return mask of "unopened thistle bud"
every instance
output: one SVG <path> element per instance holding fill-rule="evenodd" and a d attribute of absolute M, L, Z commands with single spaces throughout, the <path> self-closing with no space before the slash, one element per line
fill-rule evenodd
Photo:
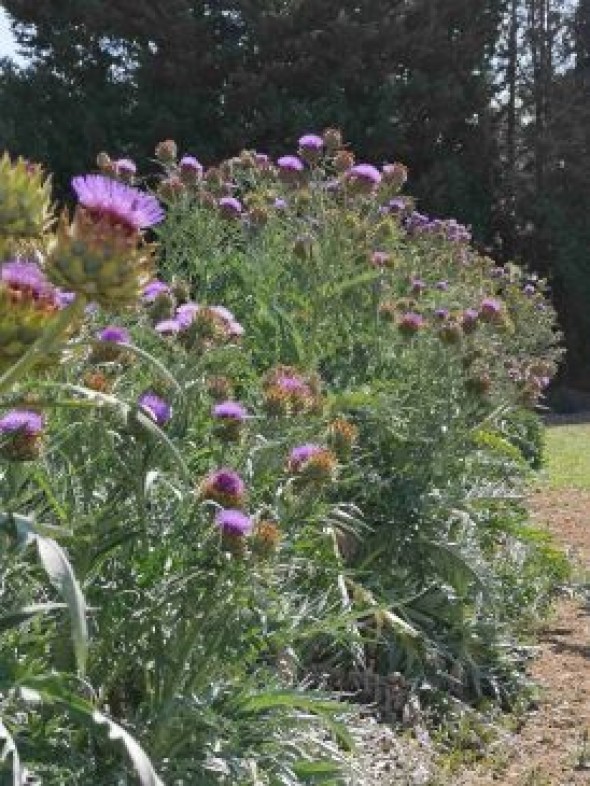
<path fill-rule="evenodd" d="M 101 151 L 97 156 L 96 161 L 97 166 L 101 173 L 112 176 L 115 171 L 115 164 L 110 157 L 105 151 Z"/>
<path fill-rule="evenodd" d="M 335 153 L 333 160 L 333 165 L 337 172 L 343 173 L 350 170 L 354 164 L 355 160 L 353 153 L 347 150 L 340 150 Z"/>
<path fill-rule="evenodd" d="M 358 429 L 355 424 L 343 418 L 338 418 L 328 424 L 328 443 L 338 457 L 342 460 L 349 457 L 353 446 L 358 438 Z"/>
<path fill-rule="evenodd" d="M 276 552 L 279 548 L 282 536 L 279 528 L 275 522 L 264 520 L 258 523 L 254 529 L 251 544 L 252 550 L 261 557 L 267 557 Z"/>
<path fill-rule="evenodd" d="M 169 139 L 159 142 L 155 149 L 155 155 L 158 160 L 159 161 L 165 164 L 170 164 L 175 162 L 177 158 L 178 152 L 177 146 L 174 140 Z"/>
<path fill-rule="evenodd" d="M 113 382 L 107 375 L 100 371 L 88 371 L 83 378 L 84 385 L 91 390 L 102 393 L 110 393 L 113 387 Z"/>
<path fill-rule="evenodd" d="M 461 326 L 456 320 L 446 322 L 439 330 L 438 335 L 442 342 L 449 345 L 454 345 L 459 343 L 463 336 L 463 331 Z"/>
<path fill-rule="evenodd" d="M 168 201 L 172 201 L 185 193 L 186 187 L 181 178 L 176 175 L 171 175 L 164 179 L 159 183 L 157 191 L 160 197 Z"/>
<path fill-rule="evenodd" d="M 328 128 L 324 130 L 322 137 L 327 150 L 331 153 L 341 147 L 343 142 L 342 133 L 338 128 Z"/>
<path fill-rule="evenodd" d="M 5 258 L 17 247 L 19 242 L 40 238 L 48 228 L 52 220 L 50 179 L 45 177 L 41 167 L 30 163 L 20 158 L 14 163 L 6 153 L 0 157 L 0 259 Z"/>
<path fill-rule="evenodd" d="M 391 164 L 385 164 L 382 169 L 383 180 L 396 191 L 400 190 L 407 180 L 408 176 L 408 170 L 406 166 L 398 162 Z"/>

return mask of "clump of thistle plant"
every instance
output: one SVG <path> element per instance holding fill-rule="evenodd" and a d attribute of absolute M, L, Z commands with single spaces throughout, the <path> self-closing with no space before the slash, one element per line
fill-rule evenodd
<path fill-rule="evenodd" d="M 510 591 L 534 603 L 541 591 L 532 574 L 550 566 L 535 548 L 516 500 L 529 475 L 521 426 L 540 400 L 558 360 L 554 319 L 542 282 L 513 266 L 499 267 L 472 248 L 470 230 L 455 221 L 426 216 L 404 190 L 409 173 L 403 164 L 357 161 L 338 129 L 302 134 L 296 147 L 275 160 L 262 151 L 247 150 L 210 168 L 166 139 L 154 152 L 161 169 L 149 192 L 134 160 L 101 153 L 98 173 L 73 179 L 77 207 L 50 227 L 45 179 L 5 157 L 0 172 L 0 234 L 18 226 L 3 206 L 17 204 L 2 189 L 29 193 L 19 241 L 37 235 L 38 251 L 32 259 L 16 244 L 0 270 L 0 359 L 0 538 L 8 539 L 13 567 L 1 560 L 17 621 L 0 639 L 14 690 L 0 694 L 0 708 L 29 768 L 50 784 L 75 780 L 106 785 L 127 778 L 126 766 L 107 743 L 109 733 L 137 754 L 129 730 L 145 752 L 135 765 L 144 783 L 275 783 L 338 782 L 347 765 L 344 703 L 336 701 L 333 676 L 368 671 L 385 678 L 397 671 L 404 685 L 459 686 L 463 699 L 506 696 L 515 688 L 516 661 L 511 652 L 521 619 Z M 515 580 L 514 544 L 531 564 L 531 583 Z M 50 581 L 45 582 L 25 544 L 35 544 Z M 46 725 L 47 704 L 52 704 L 55 724 Z M 81 717 L 90 731 L 75 732 Z M 546 574 L 560 573 L 555 559 Z"/>

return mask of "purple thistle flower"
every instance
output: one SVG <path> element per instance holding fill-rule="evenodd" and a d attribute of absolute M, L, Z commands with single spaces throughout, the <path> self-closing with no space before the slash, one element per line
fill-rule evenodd
<path fill-rule="evenodd" d="M 163 220 L 165 215 L 157 199 L 151 195 L 146 194 L 135 188 L 102 175 L 86 175 L 74 177 L 72 181 L 72 186 L 78 198 L 80 205 L 99 219 L 106 218 L 116 223 L 122 224 L 129 229 L 135 231 L 153 226 Z"/>
<path fill-rule="evenodd" d="M 245 331 L 244 327 L 238 322 L 235 320 L 233 320 L 228 323 L 227 327 L 229 336 L 237 338 L 244 335 Z"/>
<path fill-rule="evenodd" d="M 423 292 L 427 287 L 426 283 L 421 279 L 417 279 L 415 278 L 411 280 L 411 289 L 414 294 L 419 294 Z"/>
<path fill-rule="evenodd" d="M 238 473 L 231 469 L 227 468 L 221 468 L 211 473 L 205 480 L 205 486 L 215 491 L 225 495 L 230 495 L 238 498 L 244 496 L 246 489 L 244 482 Z"/>
<path fill-rule="evenodd" d="M 170 294 L 171 290 L 169 285 L 159 280 L 153 280 L 146 285 L 143 290 L 143 298 L 145 302 L 150 303 L 154 301 L 160 294 Z"/>
<path fill-rule="evenodd" d="M 130 334 L 125 328 L 116 326 L 107 326 L 97 333 L 97 338 L 101 341 L 105 342 L 124 343 L 130 343 Z"/>
<path fill-rule="evenodd" d="M 230 401 L 226 401 L 215 405 L 213 408 L 212 413 L 213 417 L 224 420 L 243 421 L 248 417 L 248 411 L 243 405 L 238 402 Z"/>
<path fill-rule="evenodd" d="M 136 164 L 130 159 L 126 158 L 115 160 L 114 165 L 115 173 L 120 176 L 127 177 L 131 177 L 136 174 L 137 170 Z"/>
<path fill-rule="evenodd" d="M 61 309 L 65 308 L 73 303 L 76 297 L 76 293 L 57 289 L 55 297 L 56 297 L 57 306 Z"/>
<path fill-rule="evenodd" d="M 314 443 L 306 443 L 295 447 L 290 451 L 288 463 L 289 468 L 294 471 L 298 471 L 302 466 L 314 456 L 322 452 L 323 448 L 319 445 Z"/>
<path fill-rule="evenodd" d="M 306 395 L 311 392 L 308 384 L 300 376 L 294 375 L 281 375 L 276 378 L 275 384 L 282 390 L 287 393 L 303 394 Z"/>
<path fill-rule="evenodd" d="M 502 310 L 502 306 L 501 302 L 493 298 L 486 298 L 481 301 L 480 307 L 480 311 L 483 316 L 490 318 L 496 317 L 500 314 Z"/>
<path fill-rule="evenodd" d="M 449 310 L 445 308 L 437 308 L 434 313 L 437 319 L 441 320 L 442 321 L 446 320 L 449 316 Z"/>
<path fill-rule="evenodd" d="M 478 310 L 469 308 L 464 311 L 462 317 L 461 322 L 463 329 L 466 333 L 472 333 L 476 329 L 477 325 L 480 315 Z"/>
<path fill-rule="evenodd" d="M 167 319 L 159 322 L 154 327 L 155 331 L 162 335 L 175 335 L 179 333 L 182 329 L 182 325 L 178 319 Z"/>
<path fill-rule="evenodd" d="M 378 169 L 372 165 L 362 163 L 353 166 L 348 170 L 347 175 L 348 179 L 358 182 L 366 186 L 375 187 L 381 183 L 382 176 Z"/>
<path fill-rule="evenodd" d="M 390 200 L 387 206 L 389 212 L 394 213 L 400 213 L 407 209 L 407 203 L 405 199 L 398 197 Z"/>
<path fill-rule="evenodd" d="M 529 297 L 533 296 L 536 292 L 535 286 L 529 283 L 523 289 L 523 293 L 528 297 Z"/>
<path fill-rule="evenodd" d="M 445 280 L 443 280 L 436 283 L 436 288 L 441 291 L 447 291 L 449 288 L 449 282 Z"/>
<path fill-rule="evenodd" d="M 239 510 L 235 509 L 222 509 L 216 514 L 215 521 L 224 534 L 236 536 L 245 536 L 251 532 L 253 525 L 251 517 Z"/>
<path fill-rule="evenodd" d="M 148 391 L 141 395 L 138 401 L 138 405 L 145 413 L 151 417 L 158 426 L 164 426 L 169 422 L 172 416 L 172 409 L 169 403 L 154 393 Z"/>
<path fill-rule="evenodd" d="M 401 332 L 408 335 L 416 333 L 425 326 L 424 318 L 419 314 L 415 312 L 406 312 L 400 319 L 398 326 Z"/>
<path fill-rule="evenodd" d="M 0 283 L 12 289 L 29 292 L 35 298 L 40 298 L 55 297 L 55 290 L 37 263 L 32 261 L 10 260 L 0 266 Z"/>
<path fill-rule="evenodd" d="M 281 156 L 277 161 L 277 166 L 283 171 L 293 173 L 301 173 L 305 167 L 303 161 L 299 157 L 291 155 Z"/>
<path fill-rule="evenodd" d="M 218 205 L 223 215 L 227 217 L 236 217 L 240 215 L 243 209 L 240 201 L 234 197 L 226 196 L 228 197 L 223 197 L 218 200 Z"/>
<path fill-rule="evenodd" d="M 44 425 L 44 419 L 42 415 L 36 412 L 28 410 L 11 410 L 0 418 L 0 434 L 11 434 L 22 433 L 28 436 L 37 436 L 43 431 Z"/>
<path fill-rule="evenodd" d="M 191 302 L 187 302 L 178 307 L 176 311 L 176 318 L 182 329 L 187 328 L 191 325 L 201 307 L 197 303 Z"/>
<path fill-rule="evenodd" d="M 182 157 L 179 163 L 180 169 L 182 173 L 190 174 L 197 177 L 197 178 L 201 176 L 203 172 L 203 167 L 199 161 L 193 156 L 187 155 Z"/>
<path fill-rule="evenodd" d="M 322 150 L 324 146 L 324 140 L 319 136 L 315 134 L 306 134 L 299 138 L 298 144 L 300 149 L 304 150 L 308 150 L 318 152 Z"/>
<path fill-rule="evenodd" d="M 385 266 L 389 263 L 391 259 L 391 255 L 389 253 L 382 251 L 373 251 L 370 258 L 372 265 L 378 268 L 381 268 Z"/>
<path fill-rule="evenodd" d="M 419 233 L 425 231 L 428 227 L 430 223 L 430 219 L 426 215 L 422 214 L 417 211 L 413 211 L 405 220 L 404 224 L 407 232 L 410 234 Z"/>
<path fill-rule="evenodd" d="M 280 198 L 276 198 L 274 201 L 274 207 L 278 210 L 285 210 L 287 207 L 287 201 L 284 199 Z"/>

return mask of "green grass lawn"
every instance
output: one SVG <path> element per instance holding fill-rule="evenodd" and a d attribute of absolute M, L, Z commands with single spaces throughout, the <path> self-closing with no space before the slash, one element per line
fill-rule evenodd
<path fill-rule="evenodd" d="M 590 490 L 590 424 L 577 424 L 553 426 L 549 427 L 546 434 L 546 458 L 545 471 L 549 485 L 555 488 L 577 488 Z"/>

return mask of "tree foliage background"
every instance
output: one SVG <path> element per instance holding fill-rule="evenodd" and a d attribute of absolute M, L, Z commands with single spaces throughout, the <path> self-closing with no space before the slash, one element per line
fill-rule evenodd
<path fill-rule="evenodd" d="M 294 143 L 301 132 L 339 125 L 358 152 L 373 161 L 402 160 L 411 168 L 412 190 L 424 212 L 455 217 L 472 225 L 478 242 L 501 260 L 517 259 L 550 279 L 570 352 L 566 373 L 569 383 L 590 388 L 590 231 L 585 200 L 590 178 L 589 144 L 590 140 L 590 0 L 243 0 L 211 1 L 199 0 L 3 0 L 28 65 L 23 69 L 6 60 L 0 64 L 0 146 L 48 164 L 63 191 L 71 174 L 87 170 L 94 154 L 103 148 L 118 155 L 149 156 L 158 140 L 169 136 L 206 163 L 247 146 L 272 153 Z"/>

